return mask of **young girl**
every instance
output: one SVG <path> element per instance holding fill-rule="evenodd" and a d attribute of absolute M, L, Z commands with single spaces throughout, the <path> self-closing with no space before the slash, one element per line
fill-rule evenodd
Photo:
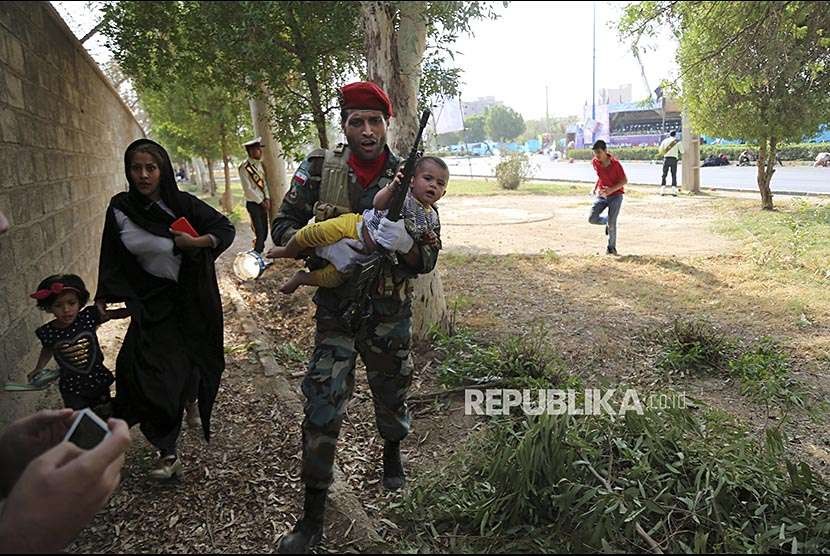
<path fill-rule="evenodd" d="M 104 359 L 96 334 L 96 328 L 108 320 L 129 317 L 127 309 L 100 312 L 97 306 L 86 306 L 90 296 L 82 279 L 78 275 L 66 274 L 49 276 L 40 283 L 36 291 L 29 296 L 36 299 L 38 308 L 53 314 L 54 320 L 36 329 L 35 333 L 42 344 L 40 356 L 34 370 L 28 376 L 29 380 L 46 366 L 51 358 L 55 358 L 60 370 L 59 389 L 66 407 L 74 409 L 92 408 L 103 418 L 107 418 L 111 413 L 109 388 L 115 377 L 104 365 Z"/>
<path fill-rule="evenodd" d="M 266 256 L 270 258 L 295 258 L 305 249 L 330 245 L 342 239 L 351 239 L 361 241 L 367 254 L 376 248 L 374 233 L 378 228 L 381 219 L 387 213 L 401 178 L 401 174 L 393 181 L 374 196 L 373 208 L 361 214 L 349 213 L 320 222 L 309 224 L 298 231 L 285 246 L 272 248 Z M 415 173 L 401 212 L 408 232 L 417 243 L 438 244 L 440 225 L 435 203 L 445 195 L 449 174 L 448 167 L 439 157 L 426 156 L 419 159 L 415 167 Z M 331 288 L 339 286 L 346 280 L 347 275 L 337 270 L 331 263 L 322 268 L 311 272 L 299 271 L 281 287 L 280 292 L 293 293 L 301 284 Z"/>

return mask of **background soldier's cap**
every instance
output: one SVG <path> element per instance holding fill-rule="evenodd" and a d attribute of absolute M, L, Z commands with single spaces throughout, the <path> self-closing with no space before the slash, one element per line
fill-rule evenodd
<path fill-rule="evenodd" d="M 262 140 L 261 136 L 259 136 L 243 144 L 247 148 L 257 146 L 262 147 Z"/>

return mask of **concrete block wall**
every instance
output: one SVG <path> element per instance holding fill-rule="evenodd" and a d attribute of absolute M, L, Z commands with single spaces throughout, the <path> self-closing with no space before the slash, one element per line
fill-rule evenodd
<path fill-rule="evenodd" d="M 22 381 L 33 366 L 40 346 L 33 331 L 50 317 L 37 309 L 28 296 L 42 279 L 51 274 L 72 272 L 81 276 L 94 295 L 101 235 L 107 203 L 112 195 L 127 188 L 122 154 L 129 143 L 145 133 L 103 73 L 48 2 L 1 2 L 0 7 L 0 209 L 12 223 L 9 231 L 0 237 L 0 382 Z M 0 393 L 0 426 L 40 406 L 59 404 L 53 387 L 49 395 Z"/>

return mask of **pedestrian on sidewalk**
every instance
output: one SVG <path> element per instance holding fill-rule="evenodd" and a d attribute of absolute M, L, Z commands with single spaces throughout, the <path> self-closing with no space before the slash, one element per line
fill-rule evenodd
<path fill-rule="evenodd" d="M 252 228 L 255 234 L 254 250 L 259 254 L 263 253 L 268 234 L 269 220 L 269 213 L 271 206 L 270 196 L 265 173 L 261 160 L 263 152 L 261 137 L 258 137 L 248 142 L 244 143 L 248 156 L 238 168 L 239 175 L 246 200 L 246 208 L 250 216 Z"/>
<path fill-rule="evenodd" d="M 115 416 L 126 420 L 130 426 L 138 423 L 147 438 L 160 452 L 157 468 L 150 473 L 152 478 L 163 480 L 179 475 L 183 469 L 177 457 L 177 445 L 186 405 L 190 427 L 199 424 L 207 441 L 210 436 L 210 417 L 225 365 L 223 346 L 223 313 L 215 269 L 215 259 L 234 241 L 235 229 L 227 218 L 193 195 L 179 191 L 167 151 L 153 141 L 141 138 L 130 145 L 125 154 L 125 169 L 130 190 L 113 196 L 107 209 L 100 254 L 98 286 L 95 299 L 103 311 L 107 304 L 125 302 L 131 315 L 131 322 L 116 360 L 116 396 L 113 404 Z M 173 223 L 183 216 L 198 235 L 172 230 Z M 198 416 L 193 405 L 198 398 Z"/>
<path fill-rule="evenodd" d="M 320 287 L 313 299 L 317 306 L 315 348 L 301 387 L 305 398 L 302 428 L 302 479 L 305 485 L 303 516 L 279 544 L 278 553 L 304 553 L 321 540 L 327 495 L 333 480 L 333 467 L 340 428 L 354 387 L 356 358 L 359 354 L 364 363 L 373 399 L 378 430 L 384 440 L 383 459 L 383 486 L 391 490 L 401 488 L 406 480 L 400 454 L 400 442 L 409 434 L 411 419 L 406 402 L 414 371 L 411 358 L 411 278 L 434 270 L 440 244 L 440 234 L 436 243 L 418 243 L 407 233 L 405 219 L 394 222 L 382 217 L 378 226 L 375 240 L 390 253 L 371 294 L 371 314 L 355 332 L 346 312 L 356 293 L 352 280 L 335 287 Z M 347 84 L 340 90 L 341 128 L 348 142 L 330 150 L 313 150 L 295 172 L 288 192 L 272 225 L 272 240 L 283 247 L 314 217 L 321 221 L 350 213 L 361 213 L 372 208 L 375 195 L 393 181 L 402 161 L 387 145 L 388 120 L 393 116 L 391 102 L 386 92 L 370 81 Z M 345 239 L 324 248 L 323 257 L 338 268 L 348 268 L 361 257 L 360 242 Z"/>
<path fill-rule="evenodd" d="M 666 194 L 666 180 L 668 172 L 671 171 L 672 186 L 671 187 L 671 195 L 677 196 L 679 189 L 677 182 L 677 171 L 678 161 L 683 152 L 682 144 L 676 136 L 676 131 L 671 131 L 668 137 L 662 141 L 659 147 L 658 152 L 664 156 L 660 194 L 661 196 Z"/>
<path fill-rule="evenodd" d="M 627 183 L 627 178 L 620 162 L 609 153 L 605 141 L 599 140 L 594 143 L 592 148 L 594 156 L 592 164 L 597 174 L 598 178 L 592 193 L 594 199 L 589 216 L 589 224 L 604 225 L 608 241 L 606 253 L 610 255 L 616 255 L 617 219 L 621 208 L 624 192 L 624 187 Z M 606 218 L 600 214 L 607 209 L 609 214 Z"/>

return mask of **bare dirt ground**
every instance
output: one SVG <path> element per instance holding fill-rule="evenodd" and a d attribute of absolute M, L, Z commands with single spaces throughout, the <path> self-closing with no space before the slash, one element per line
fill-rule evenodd
<path fill-rule="evenodd" d="M 827 292 L 816 291 L 816 303 L 804 301 L 801 289 L 791 284 L 767 282 L 746 270 L 751 265 L 736 242 L 713 233 L 713 197 L 681 198 L 632 195 L 623 204 L 618 244 L 621 257 L 605 257 L 603 228 L 587 224 L 588 197 L 512 196 L 446 198 L 440 206 L 445 251 L 439 264 L 444 287 L 458 323 L 493 341 L 543 324 L 554 349 L 561 354 L 569 372 L 579 376 L 587 388 L 631 384 L 647 390 L 671 385 L 708 404 L 731 412 L 759 431 L 767 421 L 731 381 L 714 378 L 669 383 L 654 372 L 652 334 L 680 315 L 709 318 L 727 334 L 749 342 L 763 335 L 772 335 L 793 352 L 797 377 L 822 398 L 830 389 L 830 312 Z M 300 414 L 281 405 L 251 350 L 237 314 L 226 301 L 226 369 L 215 412 L 214 438 L 209 446 L 193 431 L 184 431 L 181 452 L 186 471 L 183 480 L 163 486 L 146 479 L 155 455 L 136 427 L 120 490 L 70 550 L 74 552 L 270 552 L 299 514 L 302 502 L 300 477 Z M 296 261 L 279 261 L 256 282 L 235 283 L 293 387 L 298 388 L 313 342 L 313 306 L 309 287 L 287 297 L 277 287 L 300 266 Z M 382 442 L 375 428 L 371 399 L 362 365 L 358 365 L 355 393 L 339 440 L 337 462 L 382 539 L 394 540 L 399 533 L 388 506 L 402 495 L 384 493 L 380 484 Z M 464 415 L 459 399 L 442 396 L 413 403 L 413 432 L 402 445 L 409 476 L 415 481 L 441 466 L 481 421 Z M 830 429 L 799 415 L 793 423 L 792 449 L 826 472 L 830 467 Z M 415 349 L 416 373 L 411 398 L 439 390 L 434 372 L 438 363 L 428 344 Z M 124 332 L 123 323 L 110 323 L 100 329 L 107 360 L 111 365 Z M 234 253 L 250 248 L 250 230 L 242 222 L 236 242 L 219 265 L 224 274 Z M 359 550 L 331 529 L 320 552 Z"/>
<path fill-rule="evenodd" d="M 587 224 L 587 219 L 592 200 L 587 196 L 504 196 L 483 197 L 453 196 L 445 197 L 440 204 L 443 242 L 449 251 L 473 254 L 535 254 L 550 250 L 562 255 L 583 255 L 605 252 L 604 227 Z M 648 195 L 626 195 L 618 221 L 618 251 L 625 254 L 679 257 L 716 255 L 731 252 L 736 248 L 736 242 L 709 231 L 714 217 L 712 206 L 718 197 L 708 196 L 656 196 L 654 188 L 642 188 Z"/>

